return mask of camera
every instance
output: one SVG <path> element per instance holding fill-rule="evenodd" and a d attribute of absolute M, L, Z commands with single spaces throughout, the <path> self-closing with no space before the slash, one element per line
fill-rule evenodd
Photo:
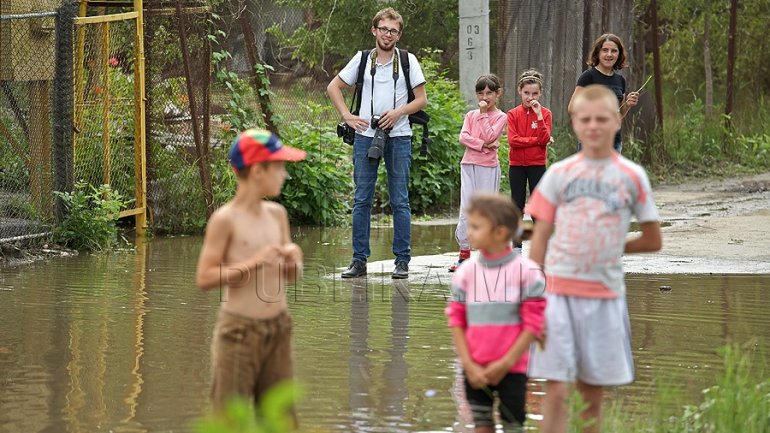
<path fill-rule="evenodd" d="M 380 116 L 375 115 L 371 119 L 370 127 L 376 131 L 368 150 L 368 157 L 372 159 L 378 159 L 382 157 L 384 152 L 385 143 L 388 138 L 388 133 L 391 129 L 385 130 L 379 127 Z"/>
<path fill-rule="evenodd" d="M 342 138 L 343 142 L 348 144 L 352 146 L 354 143 L 355 133 L 355 129 L 351 127 L 345 122 L 342 122 L 337 125 L 337 136 Z"/>

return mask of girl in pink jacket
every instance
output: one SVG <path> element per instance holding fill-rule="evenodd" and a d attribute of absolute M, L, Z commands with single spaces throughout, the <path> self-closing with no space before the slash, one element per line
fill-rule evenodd
<path fill-rule="evenodd" d="M 454 272 L 461 263 L 470 257 L 470 245 L 467 235 L 467 223 L 465 209 L 472 193 L 481 191 L 498 192 L 501 174 L 498 157 L 499 140 L 506 125 L 506 114 L 497 107 L 497 103 L 502 94 L 502 89 L 499 78 L 493 74 L 484 74 L 478 78 L 475 87 L 479 108 L 471 111 L 466 114 L 459 140 L 461 144 L 465 146 L 465 152 L 461 164 L 461 196 L 459 220 L 456 230 L 456 239 L 460 248 L 459 258 L 457 263 L 450 266 L 449 271 Z"/>

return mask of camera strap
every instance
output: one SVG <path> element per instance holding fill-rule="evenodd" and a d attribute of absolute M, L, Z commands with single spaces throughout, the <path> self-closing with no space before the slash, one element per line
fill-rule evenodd
<path fill-rule="evenodd" d="M 370 105 L 371 109 L 370 113 L 374 117 L 374 109 L 373 105 L 374 93 L 374 85 L 375 81 L 377 53 L 376 49 L 371 51 L 371 59 L 370 74 L 372 78 L 371 93 Z M 396 107 L 396 86 L 399 75 L 399 56 L 397 52 L 393 55 L 393 109 L 397 108 Z"/>

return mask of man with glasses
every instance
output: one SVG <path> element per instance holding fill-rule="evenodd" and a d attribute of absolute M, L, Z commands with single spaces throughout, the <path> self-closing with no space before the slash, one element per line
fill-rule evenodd
<path fill-rule="evenodd" d="M 353 259 L 347 270 L 342 273 L 342 279 L 366 276 L 366 263 L 370 254 L 369 246 L 371 211 L 380 159 L 371 157 L 369 150 L 377 131 L 372 127 L 372 117 L 379 116 L 377 127 L 387 132 L 382 153 L 386 168 L 390 203 L 392 209 L 394 229 L 392 250 L 395 257 L 395 267 L 391 278 L 403 279 L 408 277 L 408 264 L 410 260 L 411 216 L 408 193 L 408 185 L 411 161 L 411 142 L 412 132 L 408 116 L 424 108 L 427 103 L 424 75 L 415 56 L 409 53 L 407 69 L 402 65 L 396 44 L 401 37 L 404 24 L 401 15 L 392 8 L 385 8 L 376 14 L 372 22 L 371 32 L 375 39 L 376 47 L 368 53 L 364 51 L 357 53 L 330 83 L 327 88 L 330 98 L 348 126 L 355 130 L 353 153 L 355 193 L 353 211 Z M 356 85 L 361 63 L 366 62 L 363 77 L 360 114 L 356 115 L 351 113 L 344 101 L 342 90 Z M 408 69 L 414 99 L 409 103 L 407 84 L 404 73 Z"/>

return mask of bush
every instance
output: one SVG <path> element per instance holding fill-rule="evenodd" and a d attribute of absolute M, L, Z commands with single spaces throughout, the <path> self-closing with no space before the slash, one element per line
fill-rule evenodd
<path fill-rule="evenodd" d="M 770 134 L 764 133 L 763 134 L 747 135 L 737 137 L 736 142 L 737 151 L 741 158 L 742 163 L 749 166 L 764 167 L 770 166 Z"/>
<path fill-rule="evenodd" d="M 548 167 L 555 162 L 559 161 L 568 157 L 577 152 L 578 141 L 570 126 L 554 126 L 551 133 L 551 134 L 555 142 L 548 146 Z M 625 142 L 624 144 L 624 154 L 625 152 Z"/>
<path fill-rule="evenodd" d="M 218 208 L 233 198 L 237 188 L 237 177 L 228 159 L 228 154 L 229 149 L 223 148 L 213 149 L 211 156 L 211 171 L 214 207 Z"/>
<path fill-rule="evenodd" d="M 428 95 L 428 105 L 425 110 L 431 117 L 429 125 L 433 142 L 429 147 L 427 156 L 421 156 L 418 151 L 414 152 L 410 181 L 410 202 L 413 213 L 424 213 L 436 207 L 444 207 L 452 203 L 453 198 L 459 197 L 460 179 L 460 163 L 465 149 L 459 142 L 459 137 L 467 107 L 456 82 L 446 77 L 447 71 L 440 71 L 438 62 L 429 57 L 422 57 L 421 64 L 426 80 L 426 91 Z M 417 136 L 414 141 L 418 146 L 421 138 Z M 422 132 L 419 126 L 416 130 Z"/>
<path fill-rule="evenodd" d="M 206 214 L 199 172 L 196 161 L 189 161 L 190 158 L 184 149 L 152 143 L 151 147 L 153 156 L 151 181 L 147 184 L 148 204 L 152 212 L 150 216 L 153 230 L 159 233 L 200 233 L 206 224 Z"/>
<path fill-rule="evenodd" d="M 117 229 L 116 224 L 120 210 L 126 207 L 132 200 L 126 200 L 118 193 L 114 191 L 107 185 L 102 185 L 97 188 L 79 180 L 72 192 L 54 192 L 62 200 L 67 210 L 66 216 L 54 229 L 54 241 L 63 245 L 80 250 L 105 250 L 117 244 Z"/>
<path fill-rule="evenodd" d="M 414 131 L 412 159 L 409 186 L 410 207 L 413 214 L 425 213 L 449 206 L 459 197 L 460 179 L 460 164 L 464 151 L 463 146 L 459 144 L 459 136 L 467 106 L 459 91 L 457 82 L 447 78 L 446 71 L 439 70 L 439 63 L 431 57 L 438 56 L 439 52 L 433 52 L 419 60 L 426 79 L 426 90 L 428 97 L 428 104 L 425 110 L 431 117 L 429 124 L 430 134 L 433 141 L 428 147 L 428 154 L 424 157 L 420 152 L 422 126 L 415 126 Z M 388 200 L 386 172 L 381 169 L 378 178 L 376 199 L 385 206 Z"/>
<path fill-rule="evenodd" d="M 337 136 L 332 126 L 325 123 L 313 125 L 304 120 L 285 123 L 281 129 L 283 143 L 303 149 L 307 152 L 307 158 L 303 162 L 287 164 L 287 170 L 290 176 L 283 188 L 279 200 L 286 208 L 293 222 L 324 225 L 337 225 L 347 220 L 353 195 L 352 163 L 348 148 Z M 333 108 L 309 102 L 305 108 L 308 113 L 307 119 L 316 119 L 325 118 L 324 113 Z"/>

